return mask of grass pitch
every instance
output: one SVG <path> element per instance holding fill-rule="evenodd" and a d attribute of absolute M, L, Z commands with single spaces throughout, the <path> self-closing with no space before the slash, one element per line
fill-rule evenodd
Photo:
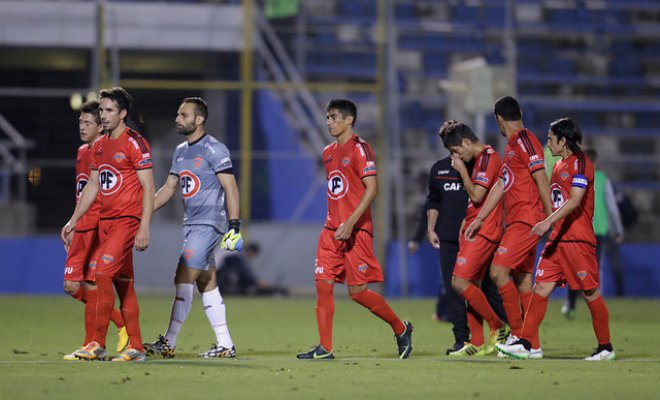
<path fill-rule="evenodd" d="M 338 298 L 335 316 L 334 340 L 336 359 L 332 361 L 303 361 L 295 359 L 295 354 L 317 344 L 314 299 L 226 298 L 229 325 L 239 356 L 233 360 L 204 360 L 195 358 L 195 353 L 209 349 L 214 337 L 202 310 L 199 295 L 177 342 L 177 358 L 169 360 L 154 358 L 143 364 L 62 361 L 62 354 L 75 350 L 83 336 L 83 306 L 64 295 L 50 297 L 0 296 L 0 399 L 203 399 L 216 398 L 249 399 L 424 399 L 428 398 L 477 399 L 655 399 L 660 398 L 660 300 L 609 300 L 613 344 L 619 360 L 612 362 L 591 363 L 580 360 L 591 353 L 596 344 L 586 306 L 580 302 L 576 320 L 567 323 L 559 312 L 560 302 L 551 302 L 540 334 L 546 359 L 517 361 L 499 359 L 494 356 L 458 359 L 446 357 L 443 351 L 453 342 L 449 324 L 432 322 L 433 300 L 391 300 L 391 305 L 400 316 L 415 323 L 414 350 L 410 360 L 397 360 L 395 342 L 390 327 L 347 298 Z M 140 296 L 142 339 L 151 341 L 166 329 L 171 301 L 169 296 Z M 114 348 L 116 336 L 111 326 L 108 338 L 108 349 Z"/>

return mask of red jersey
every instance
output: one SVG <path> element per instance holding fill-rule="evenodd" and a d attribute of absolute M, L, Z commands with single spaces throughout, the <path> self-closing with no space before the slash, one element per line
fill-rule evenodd
<path fill-rule="evenodd" d="M 500 176 L 504 182 L 504 212 L 507 226 L 515 222 L 523 222 L 532 226 L 544 219 L 545 214 L 536 183 L 532 177 L 532 173 L 545 169 L 545 163 L 543 155 L 543 147 L 534 134 L 526 129 L 522 129 L 514 134 L 507 143 L 503 166 Z"/>
<path fill-rule="evenodd" d="M 479 205 L 475 205 L 470 198 L 468 202 L 464 227 L 467 227 L 474 220 L 485 203 L 492 189 L 498 180 L 498 175 L 502 167 L 501 159 L 498 153 L 490 146 L 486 146 L 476 159 L 471 177 L 473 184 L 484 187 L 487 191 L 487 193 Z M 498 242 L 501 238 L 503 230 L 502 223 L 502 205 L 501 201 L 483 222 L 482 227 L 479 232 L 480 235 L 492 242 Z"/>
<path fill-rule="evenodd" d="M 324 149 L 322 157 L 325 167 L 327 179 L 328 210 L 325 227 L 336 230 L 356 209 L 365 190 L 362 178 L 377 175 L 374 154 L 369 144 L 354 134 L 345 144 L 332 143 Z M 354 230 L 364 230 L 371 234 L 373 229 L 370 209 L 367 209 L 354 226 Z"/>
<path fill-rule="evenodd" d="M 93 153 L 92 150 L 92 145 L 85 143 L 78 148 L 76 159 L 76 204 L 78 204 L 82 192 L 89 180 Z M 98 195 L 96 200 L 92 204 L 86 212 L 80 219 L 76 225 L 76 230 L 80 231 L 84 231 L 98 228 L 98 224 L 100 207 L 100 195 Z"/>
<path fill-rule="evenodd" d="M 574 187 L 582 188 L 586 191 L 579 206 L 570 214 L 563 219 L 555 223 L 549 240 L 563 242 L 585 242 L 596 246 L 596 240 L 592 222 L 594 211 L 594 168 L 592 163 L 586 155 L 580 152 L 558 161 L 553 168 L 550 187 L 551 200 L 553 211 L 559 208 L 569 199 L 570 189 Z"/>
<path fill-rule="evenodd" d="M 106 134 L 93 145 L 92 170 L 98 170 L 101 205 L 100 218 L 104 219 L 131 216 L 141 219 L 142 213 L 142 200 L 143 190 L 137 176 L 137 170 L 152 168 L 152 161 L 149 144 L 141 135 L 127 127 L 116 140 Z"/>

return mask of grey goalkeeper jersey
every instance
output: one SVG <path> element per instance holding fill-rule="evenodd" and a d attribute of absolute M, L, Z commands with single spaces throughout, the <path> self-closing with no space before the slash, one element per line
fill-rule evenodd
<path fill-rule="evenodd" d="M 206 134 L 191 145 L 187 141 L 178 145 L 174 153 L 170 173 L 178 177 L 184 205 L 183 225 L 202 224 L 215 226 L 222 232 L 227 232 L 227 220 L 225 202 L 225 192 L 215 173 L 232 170 L 232 163 L 228 148 L 212 136 Z"/>

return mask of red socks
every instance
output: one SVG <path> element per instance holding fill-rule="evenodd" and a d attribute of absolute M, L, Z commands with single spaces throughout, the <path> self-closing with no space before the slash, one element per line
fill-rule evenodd
<path fill-rule="evenodd" d="M 470 284 L 467 289 L 462 292 L 460 296 L 464 297 L 474 311 L 487 321 L 491 331 L 497 330 L 503 326 L 503 324 L 488 302 L 483 292 L 478 287 L 473 284 Z"/>
<path fill-rule="evenodd" d="M 111 314 L 114 307 L 114 290 L 112 277 L 105 275 L 97 275 L 96 276 L 98 300 L 96 310 L 96 326 L 94 340 L 99 343 L 104 349 L 105 347 L 106 336 Z"/>
<path fill-rule="evenodd" d="M 316 288 L 317 296 L 316 311 L 317 323 L 320 339 L 320 343 L 326 351 L 333 351 L 332 342 L 332 337 L 333 319 L 335 308 L 333 293 L 333 285 L 322 281 L 316 281 Z"/>
<path fill-rule="evenodd" d="M 608 309 L 602 296 L 599 296 L 597 299 L 587 303 L 592 317 L 592 325 L 599 345 L 610 343 L 609 316 Z"/>
<path fill-rule="evenodd" d="M 96 324 L 97 291 L 98 290 L 85 290 L 85 302 L 84 313 L 85 329 L 86 335 L 82 346 L 86 345 L 93 340 L 95 334 Z"/>
<path fill-rule="evenodd" d="M 532 291 L 528 292 L 520 293 L 520 298 L 523 311 L 523 322 L 527 318 L 527 314 L 529 309 L 532 297 Z M 537 329 L 534 337 L 530 341 L 532 348 L 536 349 L 540 348 L 539 329 Z M 521 336 L 516 335 L 519 339 Z M 521 328 L 521 335 L 522 335 L 522 326 Z"/>
<path fill-rule="evenodd" d="M 548 298 L 539 295 L 535 293 L 532 293 L 529 308 L 524 320 L 521 337 L 532 343 L 534 338 L 538 336 L 538 329 L 546 314 L 548 302 Z"/>
<path fill-rule="evenodd" d="M 116 284 L 117 292 L 121 302 L 121 308 L 130 342 L 132 348 L 141 352 L 145 352 L 143 345 L 139 323 L 139 307 L 137 297 L 134 288 L 134 281 L 117 281 Z"/>
<path fill-rule="evenodd" d="M 392 328 L 395 334 L 398 335 L 402 334 L 405 330 L 405 325 L 393 311 L 382 296 L 370 290 L 365 290 L 359 293 L 350 295 L 352 299 L 364 307 L 369 309 L 372 313 L 388 323 Z"/>
<path fill-rule="evenodd" d="M 471 336 L 470 341 L 474 346 L 480 346 L 484 344 L 483 319 L 471 306 L 467 308 L 467 321 Z"/>
<path fill-rule="evenodd" d="M 512 332 L 515 336 L 520 337 L 522 329 L 522 323 L 523 321 L 521 309 L 521 299 L 517 288 L 513 281 L 509 280 L 506 284 L 498 288 L 500 294 L 502 299 L 504 309 Z"/>

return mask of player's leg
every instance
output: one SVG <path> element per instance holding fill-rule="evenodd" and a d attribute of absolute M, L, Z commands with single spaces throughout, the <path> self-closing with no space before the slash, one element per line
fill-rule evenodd
<path fill-rule="evenodd" d="M 320 235 L 318 243 L 315 265 L 316 311 L 316 317 L 319 336 L 319 345 L 307 352 L 297 353 L 297 359 L 334 359 L 332 338 L 333 326 L 333 320 L 335 309 L 333 289 L 335 281 L 343 282 L 345 274 L 342 251 L 334 237 L 334 232 L 327 229 L 323 229 Z"/>
<path fill-rule="evenodd" d="M 205 313 L 215 334 L 216 340 L 209 351 L 197 355 L 203 358 L 232 358 L 236 357 L 236 351 L 228 327 L 225 303 L 217 285 L 215 264 L 213 264 L 205 271 L 201 272 L 197 280 L 198 289 L 202 295 L 202 300 Z"/>
<path fill-rule="evenodd" d="M 611 343 L 609 323 L 609 313 L 606 304 L 597 287 L 592 289 L 584 290 L 583 293 L 592 317 L 592 324 L 594 332 L 598 342 L 598 346 L 591 356 L 584 359 L 591 361 L 607 361 L 614 360 L 616 357 Z"/>
<path fill-rule="evenodd" d="M 452 287 L 451 283 L 458 250 L 458 243 L 452 243 L 444 242 L 441 244 L 440 255 L 442 277 L 445 289 L 445 294 L 447 309 L 449 316 L 449 320 L 453 325 L 452 329 L 454 336 L 454 345 L 446 351 L 447 354 L 461 349 L 464 345 L 464 343 L 469 341 L 469 331 L 467 321 L 467 313 L 465 301 Z"/>

